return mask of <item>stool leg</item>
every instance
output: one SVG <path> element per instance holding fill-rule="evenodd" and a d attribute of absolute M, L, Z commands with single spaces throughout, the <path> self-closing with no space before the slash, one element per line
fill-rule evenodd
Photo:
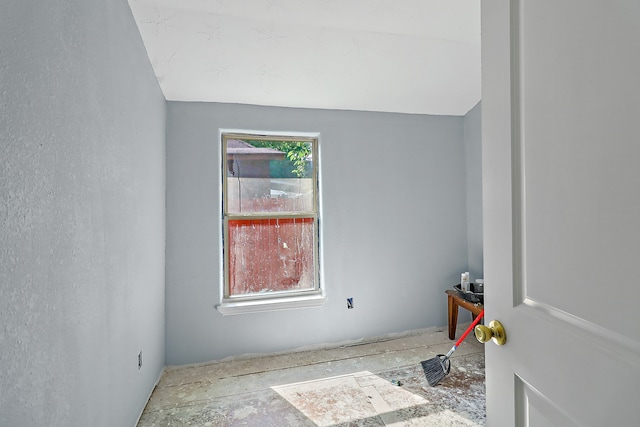
<path fill-rule="evenodd" d="M 448 295 L 448 317 L 449 337 L 452 341 L 455 339 L 455 334 L 457 325 L 458 311 L 458 305 L 455 303 L 454 298 L 450 295 Z"/>

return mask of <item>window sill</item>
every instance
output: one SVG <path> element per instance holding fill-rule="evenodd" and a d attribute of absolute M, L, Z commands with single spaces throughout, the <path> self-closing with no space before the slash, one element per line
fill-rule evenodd
<path fill-rule="evenodd" d="M 300 296 L 244 301 L 235 301 L 225 300 L 215 308 L 223 315 L 232 315 L 252 313 L 283 310 L 303 308 L 319 307 L 325 303 L 327 299 L 325 295 L 321 294 L 315 294 L 317 295 Z"/>

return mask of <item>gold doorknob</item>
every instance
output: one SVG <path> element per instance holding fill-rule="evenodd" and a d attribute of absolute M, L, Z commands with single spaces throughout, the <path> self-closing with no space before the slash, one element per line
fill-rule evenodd
<path fill-rule="evenodd" d="M 500 322 L 496 320 L 489 321 L 489 326 L 481 325 L 477 325 L 474 330 L 474 333 L 478 341 L 482 343 L 485 343 L 491 340 L 498 345 L 504 345 L 506 342 L 506 334 L 505 330 L 503 326 Z"/>

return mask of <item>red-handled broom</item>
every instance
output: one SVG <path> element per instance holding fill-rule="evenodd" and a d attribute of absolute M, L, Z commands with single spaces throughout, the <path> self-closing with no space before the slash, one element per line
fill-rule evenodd
<path fill-rule="evenodd" d="M 484 314 L 484 310 L 483 309 L 476 318 L 457 341 L 453 347 L 449 351 L 446 355 L 440 354 L 431 359 L 423 361 L 421 363 L 428 382 L 432 387 L 440 383 L 440 382 L 450 371 L 450 357 L 457 348 L 480 321 Z"/>

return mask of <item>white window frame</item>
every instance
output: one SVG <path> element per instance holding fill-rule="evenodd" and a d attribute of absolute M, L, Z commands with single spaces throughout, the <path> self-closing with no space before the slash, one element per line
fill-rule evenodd
<path fill-rule="evenodd" d="M 219 303 L 216 307 L 221 314 L 228 315 L 321 306 L 327 300 L 322 279 L 322 261 L 321 216 L 320 163 L 320 133 L 300 132 L 279 132 L 231 129 L 220 129 L 218 139 L 220 146 L 218 151 L 221 155 L 219 164 L 220 190 L 219 208 L 221 223 L 221 239 L 219 239 L 221 272 L 220 276 L 220 298 Z M 313 290 L 295 291 L 284 291 L 273 294 L 269 293 L 262 295 L 253 294 L 245 296 L 229 296 L 228 254 L 225 248 L 228 237 L 228 220 L 253 218 L 262 219 L 276 215 L 260 213 L 253 214 L 229 215 L 225 211 L 225 204 L 227 169 L 227 159 L 224 138 L 246 139 L 251 138 L 259 139 L 306 140 L 314 141 L 314 152 L 315 222 L 314 251 L 315 285 Z M 284 214 L 279 216 L 283 218 L 297 216 Z"/>

